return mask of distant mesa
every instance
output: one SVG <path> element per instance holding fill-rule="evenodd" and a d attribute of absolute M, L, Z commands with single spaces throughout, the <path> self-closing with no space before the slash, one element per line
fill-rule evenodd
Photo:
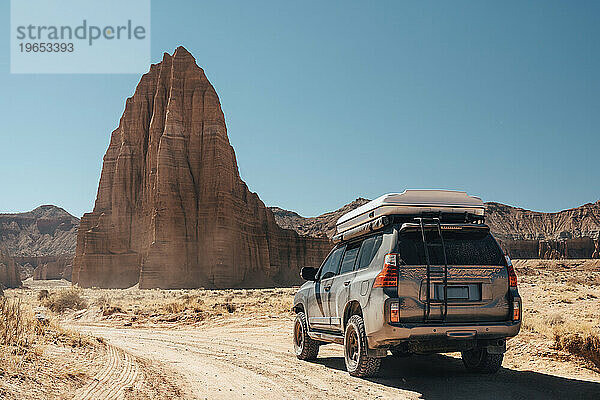
<path fill-rule="evenodd" d="M 52 205 L 43 205 L 31 211 L 20 213 L 0 214 L 0 244 L 4 249 L 6 256 L 10 256 L 20 271 L 20 278 L 23 280 L 32 276 L 36 279 L 71 279 L 72 260 L 75 253 L 75 246 L 79 220 L 60 207 Z"/>
<path fill-rule="evenodd" d="M 509 206 L 493 202 L 486 203 L 488 217 L 486 221 L 501 244 L 512 258 L 530 258 L 553 259 L 570 258 L 574 259 L 593 258 L 600 258 L 600 202 L 590 203 L 575 208 L 553 213 L 542 213 Z"/>
<path fill-rule="evenodd" d="M 325 238 L 302 237 L 295 231 L 279 227 L 270 211 L 255 193 L 250 192 L 240 177 L 234 151 L 229 142 L 225 121 L 217 93 L 189 52 L 178 46 L 173 55 L 165 54 L 161 62 L 150 67 L 150 71 L 142 77 L 132 98 L 127 99 L 118 129 L 113 131 L 108 149 L 105 155 L 94 210 L 82 217 L 78 236 L 72 282 L 84 287 L 124 288 L 139 283 L 139 288 L 253 287 L 296 284 L 300 282 L 299 269 L 305 265 L 318 265 L 329 250 L 330 242 Z"/>
<path fill-rule="evenodd" d="M 526 210 L 494 202 L 486 202 L 486 221 L 494 235 L 506 252 L 513 258 L 539 258 L 544 259 L 575 258 L 600 258 L 600 201 L 575 208 L 554 213 L 544 213 Z M 316 237 L 332 237 L 335 232 L 335 223 L 340 216 L 366 203 L 367 199 L 359 198 L 335 211 L 326 213 L 316 217 L 305 218 L 294 212 L 271 206 L 277 223 L 283 227 L 296 230 L 300 234 Z"/>
<path fill-rule="evenodd" d="M 270 207 L 277 223 L 284 228 L 296 230 L 299 234 L 314 237 L 325 237 L 332 238 L 336 230 L 336 221 L 343 215 L 366 203 L 370 200 L 363 198 L 358 198 L 335 211 L 325 213 L 316 217 L 305 218 L 292 211 L 285 210 L 278 207 Z"/>

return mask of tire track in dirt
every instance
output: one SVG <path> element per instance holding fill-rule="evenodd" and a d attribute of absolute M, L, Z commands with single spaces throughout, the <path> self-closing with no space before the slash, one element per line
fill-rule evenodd
<path fill-rule="evenodd" d="M 459 359 L 443 355 L 417 356 L 405 359 L 384 359 L 382 373 L 376 378 L 362 379 L 349 376 L 344 369 L 341 346 L 333 345 L 323 346 L 316 362 L 297 361 L 292 350 L 291 334 L 292 322 L 289 318 L 248 317 L 225 321 L 213 321 L 196 328 L 173 329 L 117 328 L 96 325 L 76 326 L 79 330 L 103 337 L 112 345 L 127 349 L 134 356 L 159 362 L 163 376 L 169 374 L 173 383 L 185 391 L 179 398 L 221 399 L 254 398 L 296 399 L 300 398 L 323 399 L 350 399 L 361 398 L 370 399 L 463 398 L 482 399 L 527 398 L 536 399 L 567 398 L 596 399 L 600 389 L 600 379 L 586 373 L 586 380 L 549 374 L 545 371 L 520 370 L 504 368 L 496 375 L 486 376 L 467 374 Z M 521 360 L 519 352 L 510 351 L 509 356 Z"/>
<path fill-rule="evenodd" d="M 132 386 L 135 382 L 139 375 L 139 368 L 137 363 L 131 355 L 112 345 L 108 344 L 106 346 L 108 359 L 103 368 L 92 378 L 92 382 L 77 391 L 74 397 L 75 400 L 119 400 L 124 399 L 125 389 Z"/>

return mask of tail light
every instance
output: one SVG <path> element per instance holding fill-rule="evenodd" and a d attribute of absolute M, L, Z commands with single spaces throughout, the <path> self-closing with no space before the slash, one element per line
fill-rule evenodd
<path fill-rule="evenodd" d="M 513 304 L 513 320 L 516 321 L 520 319 L 520 305 L 518 301 L 514 299 Z"/>
<path fill-rule="evenodd" d="M 399 303 L 397 302 L 394 302 L 390 303 L 390 322 L 399 322 Z"/>
<path fill-rule="evenodd" d="M 508 273 L 509 281 L 509 286 L 512 288 L 517 288 L 517 276 L 514 269 L 512 262 L 508 256 L 506 256 Z"/>
<path fill-rule="evenodd" d="M 384 265 L 382 271 L 378 274 L 374 282 L 373 287 L 397 287 L 398 283 L 397 258 L 397 254 L 385 254 Z"/>

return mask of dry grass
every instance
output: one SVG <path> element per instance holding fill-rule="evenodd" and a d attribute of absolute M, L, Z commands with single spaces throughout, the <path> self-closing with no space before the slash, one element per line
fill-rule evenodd
<path fill-rule="evenodd" d="M 38 299 L 41 299 L 41 304 L 54 312 L 61 313 L 68 309 L 75 310 L 80 310 L 87 307 L 87 301 L 82 297 L 82 293 L 80 290 L 73 288 L 68 289 L 64 289 L 54 293 L 46 293 L 42 290 L 38 295 Z"/>
<path fill-rule="evenodd" d="M 263 289 L 209 290 L 200 289 L 192 290 L 140 290 L 136 289 L 118 290 L 100 290 L 96 289 L 83 291 L 85 299 L 95 308 L 100 311 L 103 318 L 117 324 L 122 323 L 126 325 L 142 325 L 148 323 L 163 323 L 194 324 L 215 318 L 241 315 L 274 315 L 289 314 L 295 289 Z"/>
<path fill-rule="evenodd" d="M 515 263 L 520 280 L 519 289 L 524 299 L 523 330 L 541 335 L 547 339 L 551 347 L 578 356 L 590 363 L 591 368 L 600 370 L 600 309 L 597 302 L 600 297 L 600 270 L 597 263 L 588 260 L 584 261 L 578 260 L 550 261 L 529 260 Z"/>
<path fill-rule="evenodd" d="M 14 347 L 18 349 L 26 349 L 30 347 L 35 330 L 36 325 L 30 313 L 25 310 L 19 299 L 8 299 L 4 297 L 0 297 L 0 345 Z"/>
<path fill-rule="evenodd" d="M 587 360 L 592 362 L 597 368 L 600 368 L 600 332 L 596 327 L 590 326 L 583 326 L 580 324 L 562 324 L 554 330 L 554 340 L 557 348 L 582 357 Z"/>
<path fill-rule="evenodd" d="M 98 345 L 89 337 L 61 328 L 57 322 L 35 314 L 30 304 L 25 302 L 20 297 L 0 297 L 0 399 L 41 398 L 60 387 L 69 387 L 82 384 L 84 375 L 79 367 L 75 367 L 78 359 L 70 359 L 57 361 L 52 354 L 67 348 L 69 353 L 73 352 L 84 353 Z M 47 349 L 52 349 L 51 353 L 47 355 Z M 58 397 L 59 391 L 53 395 Z"/>

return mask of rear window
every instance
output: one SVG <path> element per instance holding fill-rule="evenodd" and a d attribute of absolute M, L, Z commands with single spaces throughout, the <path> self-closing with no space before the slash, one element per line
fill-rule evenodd
<path fill-rule="evenodd" d="M 360 242 L 359 242 L 347 246 L 347 247 L 342 260 L 342 263 L 339 274 L 342 274 L 353 270 L 360 247 Z"/>
<path fill-rule="evenodd" d="M 356 269 L 362 269 L 368 267 L 374 258 L 381 245 L 382 241 L 382 235 L 371 236 L 363 241 L 359 255 L 358 265 L 357 263 Z"/>
<path fill-rule="evenodd" d="M 486 265 L 503 266 L 505 262 L 503 252 L 491 235 L 487 232 L 483 233 L 472 233 L 444 232 L 444 242 L 446 250 L 447 261 L 449 265 Z M 423 242 L 420 230 L 407 233 L 403 233 L 399 235 L 399 251 L 401 259 L 405 265 L 425 265 L 426 261 Z M 429 247 L 429 256 L 431 265 L 444 265 L 444 259 L 442 247 Z M 440 243 L 438 234 L 434 231 L 426 231 L 426 238 L 429 243 Z"/>

